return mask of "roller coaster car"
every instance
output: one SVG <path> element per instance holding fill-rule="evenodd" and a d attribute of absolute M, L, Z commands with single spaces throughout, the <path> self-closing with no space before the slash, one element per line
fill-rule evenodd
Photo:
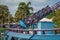
<path fill-rule="evenodd" d="M 25 23 L 27 24 L 31 24 L 33 20 L 32 17 L 27 16 L 29 17 L 25 18 Z"/>
<path fill-rule="evenodd" d="M 45 14 L 46 14 L 52 11 L 51 7 L 47 6 L 44 8 L 43 7 L 42 13 Z"/>
<path fill-rule="evenodd" d="M 20 28 L 22 27 L 18 24 L 9 24 L 9 28 Z"/>

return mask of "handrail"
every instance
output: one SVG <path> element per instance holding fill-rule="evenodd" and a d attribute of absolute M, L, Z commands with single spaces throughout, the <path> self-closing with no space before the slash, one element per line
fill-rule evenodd
<path fill-rule="evenodd" d="M 14 30 L 25 31 L 51 31 L 58 30 L 56 31 L 60 30 L 60 28 L 56 28 L 48 29 L 40 29 L 42 30 L 34 29 L 29 29 L 31 30 L 27 29 L 23 29 L 11 28 L 6 28 L 9 30 Z"/>
<path fill-rule="evenodd" d="M 37 31 L 41 31 L 43 35 L 44 34 L 45 34 L 46 31 L 54 31 L 54 35 L 55 34 L 59 33 L 56 31 L 60 31 L 60 28 L 56 28 L 50 29 L 40 29 L 42 30 L 34 29 L 29 29 L 31 30 L 27 29 L 20 29 L 12 28 L 8 28 L 8 30 L 14 32 L 21 33 L 26 32 L 24 33 L 29 34 L 29 31 L 33 32 L 34 35 L 35 33 L 36 35 Z"/>

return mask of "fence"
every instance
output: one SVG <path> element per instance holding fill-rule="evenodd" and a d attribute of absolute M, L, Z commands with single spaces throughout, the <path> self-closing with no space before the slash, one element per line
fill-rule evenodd
<path fill-rule="evenodd" d="M 23 39 L 30 39 L 30 40 L 37 39 L 37 40 L 60 40 L 60 34 L 58 34 L 58 31 L 60 31 L 60 28 L 54 28 L 54 29 L 41 29 L 41 30 L 39 30 L 37 29 L 35 30 L 35 29 L 34 30 L 31 29 L 31 30 L 27 29 L 8 28 L 8 32 L 7 35 L 9 35 L 7 36 L 8 38 L 7 40 L 10 38 L 11 39 L 11 36 L 15 39 L 15 38 L 19 38 L 17 40 L 19 39 L 19 40 L 23 38 Z M 36 34 L 34 33 L 35 31 L 38 32 L 38 31 L 40 32 L 41 31 L 42 32 L 42 35 L 31 35 L 29 34 L 29 31 L 32 31 L 33 32 L 33 34 Z M 54 31 L 54 34 L 53 35 L 45 35 L 46 33 L 45 33 L 46 31 Z M 23 32 L 25 32 L 25 34 Z M 11 35 L 12 33 L 13 35 Z M 21 31 L 22 31 L 22 32 Z M 11 35 L 11 36 L 10 35 Z M 9 36 L 9 37 L 8 36 Z"/>
<path fill-rule="evenodd" d="M 11 28 L 8 28 L 8 31 L 16 32 L 17 33 L 21 33 L 26 32 L 24 33 L 29 34 L 29 30 L 30 31 L 34 32 L 32 33 L 35 34 L 39 31 L 43 32 L 42 33 L 42 34 L 46 34 L 46 31 L 53 31 L 55 33 L 53 34 L 58 34 L 58 31 L 60 31 L 60 28 L 56 28 L 50 29 L 40 29 L 42 30 L 34 29 L 35 30 L 31 29 L 32 30 L 26 29 L 19 29 L 13 28 L 15 29 Z"/>

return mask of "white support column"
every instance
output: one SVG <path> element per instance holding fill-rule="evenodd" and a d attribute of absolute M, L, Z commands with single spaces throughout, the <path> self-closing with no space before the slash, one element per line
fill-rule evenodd
<path fill-rule="evenodd" d="M 41 22 L 38 22 L 37 26 L 38 28 L 36 29 L 41 30 Z M 39 31 L 38 30 L 37 35 L 41 35 L 41 31 Z"/>

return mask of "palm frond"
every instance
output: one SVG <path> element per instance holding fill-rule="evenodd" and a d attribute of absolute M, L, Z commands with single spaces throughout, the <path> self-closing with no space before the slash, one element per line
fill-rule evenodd
<path fill-rule="evenodd" d="M 31 5 L 31 4 L 30 0 L 27 4 L 27 6 Z"/>
<path fill-rule="evenodd" d="M 33 7 L 29 7 L 29 9 L 33 11 Z"/>

